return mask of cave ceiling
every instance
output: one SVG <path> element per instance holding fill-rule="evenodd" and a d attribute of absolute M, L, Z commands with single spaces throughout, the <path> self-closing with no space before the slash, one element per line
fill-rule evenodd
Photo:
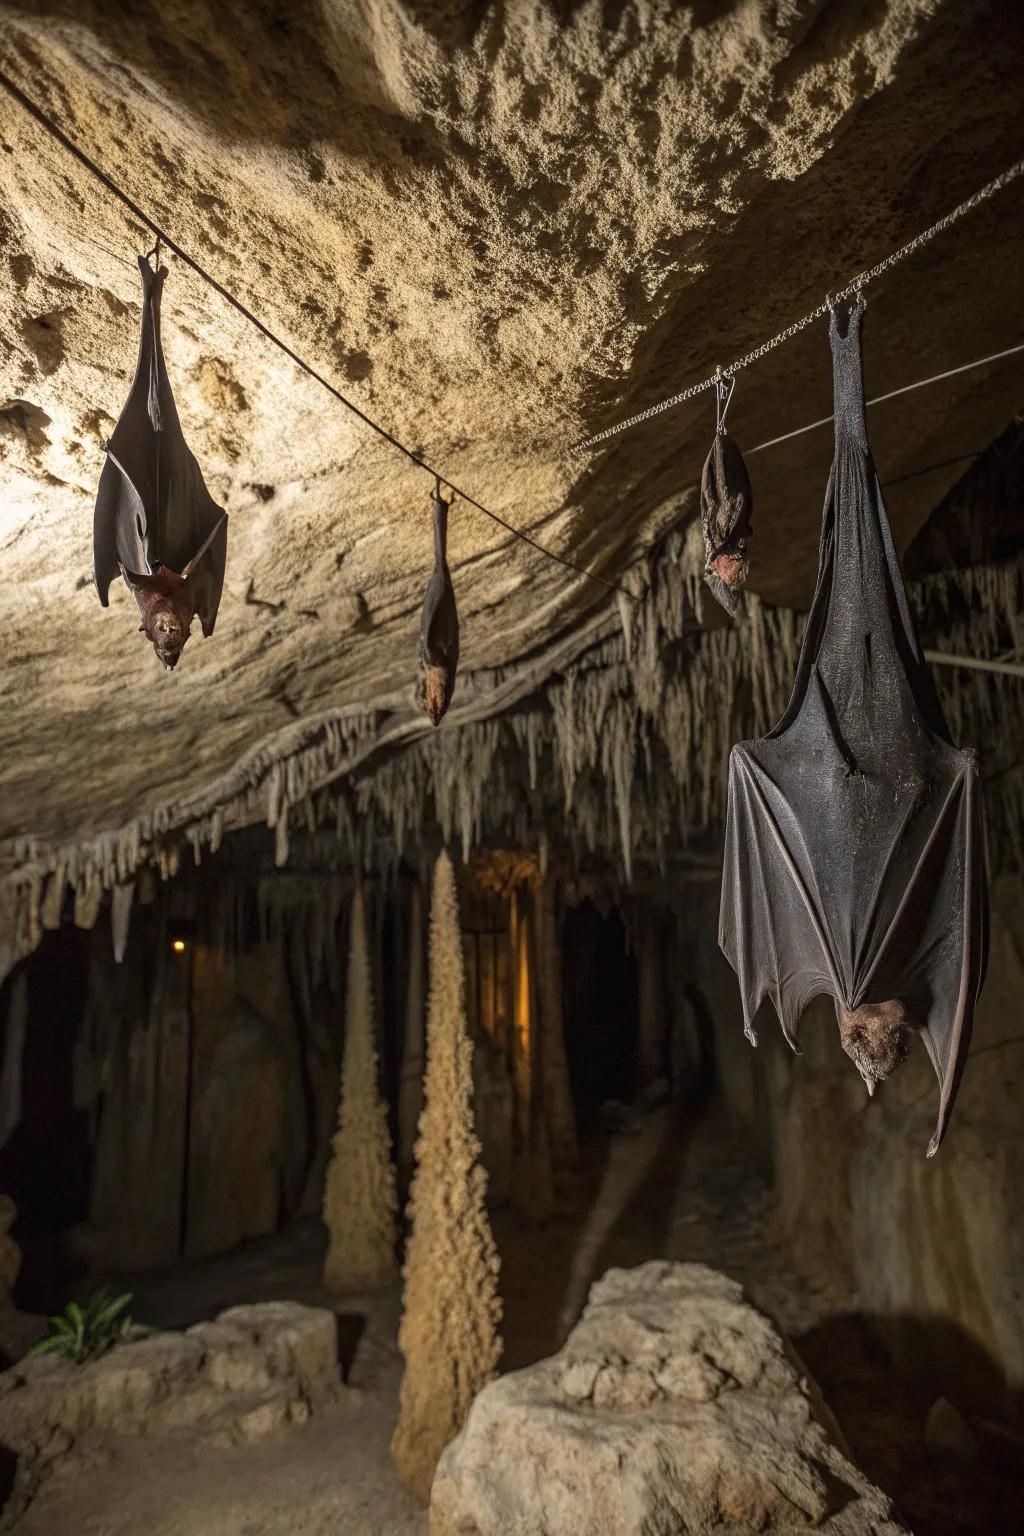
<path fill-rule="evenodd" d="M 933 0 L 699 4 L 402 3 L 398 0 L 9 1 L 0 4 L 0 66 L 193 255 L 358 404 L 514 525 L 614 582 L 693 501 L 715 414 L 708 395 L 664 415 L 587 458 L 569 451 L 574 440 L 691 383 L 790 323 L 1019 157 L 1024 86 L 1019 5 Z M 417 709 L 418 617 L 431 564 L 428 478 L 367 431 L 171 255 L 164 299 L 164 345 L 184 427 L 214 495 L 230 511 L 229 568 L 215 638 L 194 634 L 175 673 L 160 670 L 121 582 L 103 612 L 91 583 L 92 510 L 103 450 L 134 373 L 140 301 L 134 256 L 152 243 L 145 231 L 5 94 L 0 97 L 0 841 L 36 837 L 42 845 L 88 837 L 215 785 L 242 760 L 334 712 L 368 712 L 403 739 L 431 729 Z M 1000 348 L 1024 335 L 1024 291 L 1019 280 L 1024 184 L 1018 182 L 869 289 L 865 356 L 869 396 Z M 508 704 L 514 679 L 557 667 L 615 612 L 607 590 L 550 561 L 457 501 L 448 546 L 461 613 L 463 679 L 445 729 Z M 869 431 L 883 481 L 987 445 L 1021 406 L 1019 364 L 1012 358 L 872 411 Z M 830 441 L 825 429 L 752 460 L 757 509 L 752 587 L 766 602 L 803 606 L 812 589 Z M 729 423 L 743 446 L 828 414 L 831 366 L 824 326 L 814 325 L 739 376 Z M 898 543 L 904 548 L 963 468 L 952 465 L 895 484 L 887 497 Z"/>

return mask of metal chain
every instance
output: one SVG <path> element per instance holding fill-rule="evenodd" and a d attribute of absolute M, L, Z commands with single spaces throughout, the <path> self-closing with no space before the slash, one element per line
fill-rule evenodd
<path fill-rule="evenodd" d="M 710 377 L 683 390 L 660 402 L 630 416 L 618 423 L 573 445 L 573 452 L 583 452 L 708 390 L 715 388 L 719 378 L 733 376 L 828 313 L 836 304 L 857 294 L 868 284 L 896 265 L 1024 173 L 1024 160 L 1020 160 L 915 237 L 876 264 L 860 274 L 837 293 L 827 295 L 825 301 L 814 310 L 724 368 L 720 367 Z"/>

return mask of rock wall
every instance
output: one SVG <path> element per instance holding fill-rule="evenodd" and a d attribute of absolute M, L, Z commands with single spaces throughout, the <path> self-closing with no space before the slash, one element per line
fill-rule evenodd
<path fill-rule="evenodd" d="M 779 1226 L 804 1270 L 846 1283 L 859 1311 L 872 1318 L 903 1371 L 932 1381 L 934 1392 L 989 1414 L 1010 1411 L 1024 1384 L 1024 1339 L 1020 1326 L 1020 1298 L 1024 1277 L 1024 1238 L 1018 1218 L 1024 1147 L 1020 1107 L 1024 1090 L 1024 1045 L 1019 1001 L 1024 993 L 1024 886 L 1019 876 L 1004 876 L 993 882 L 991 955 L 969 1061 L 946 1144 L 930 1162 L 924 1155 L 935 1119 L 938 1087 L 922 1046 L 915 1049 L 904 1067 L 870 1099 L 840 1047 L 831 1004 L 819 999 L 805 1018 L 801 1032 L 802 1056 L 789 1052 L 769 1008 L 760 1022 L 760 1046 L 754 1052 L 743 1037 L 736 982 L 714 943 L 715 903 L 709 898 L 698 917 L 693 962 L 714 1015 L 718 1083 L 730 1115 L 773 1180 Z"/>

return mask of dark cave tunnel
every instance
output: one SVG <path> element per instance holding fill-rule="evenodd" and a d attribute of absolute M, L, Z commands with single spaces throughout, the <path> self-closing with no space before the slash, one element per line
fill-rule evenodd
<path fill-rule="evenodd" d="M 770 1031 L 756 1054 L 744 1042 L 733 996 L 707 938 L 718 891 L 710 880 L 680 885 L 669 902 L 638 893 L 616 903 L 601 890 L 562 887 L 556 909 L 557 1016 L 578 1147 L 575 1166 L 538 1182 L 528 1106 L 546 1102 L 551 992 L 545 981 L 543 880 L 480 882 L 466 869 L 460 876 L 467 1014 L 474 1047 L 474 1101 L 506 1294 L 506 1365 L 525 1365 L 559 1347 L 566 1303 L 563 1278 L 662 1257 L 703 1262 L 737 1275 L 760 1303 L 782 1319 L 855 1440 L 860 1463 L 891 1487 L 923 1482 L 935 1532 L 961 1528 L 934 1510 L 944 1497 L 962 1509 L 965 1485 L 996 1511 L 1015 1487 L 1014 1439 L 986 1439 L 973 1464 L 977 1484 L 965 1484 L 961 1463 L 941 1474 L 920 1429 L 938 1401 L 1013 1418 L 1014 1401 L 996 1359 L 959 1327 L 912 1314 L 874 1316 L 849 1287 L 850 1252 L 837 1202 L 843 1172 L 835 1125 L 870 1112 L 850 1083 L 827 1014 L 811 1018 L 800 1036 L 804 1057 L 792 1057 Z M 131 1292 L 138 1321 L 183 1327 L 237 1301 L 281 1294 L 320 1295 L 322 1184 L 335 1120 L 343 1041 L 352 878 L 323 871 L 280 875 L 214 858 L 135 911 L 123 965 L 113 963 L 108 913 L 89 934 L 66 919 L 0 989 L 0 1076 L 5 1135 L 0 1150 L 0 1184 L 19 1209 L 13 1234 L 23 1251 L 14 1300 L 25 1314 L 53 1313 L 101 1281 Z M 419 966 L 423 1010 L 425 916 L 414 871 L 405 868 L 366 887 L 379 1069 L 403 1195 L 408 1188 L 410 1135 L 405 1090 L 413 971 Z M 919 1064 L 913 1090 L 891 1106 L 902 1118 L 928 1085 Z M 827 1093 L 804 1097 L 808 1058 Z M 921 1444 L 895 1458 L 892 1437 L 916 1434 Z M 884 1383 L 889 1440 L 878 1432 L 877 1400 Z M 353 1350 L 365 1324 L 352 1316 L 341 1330 Z"/>

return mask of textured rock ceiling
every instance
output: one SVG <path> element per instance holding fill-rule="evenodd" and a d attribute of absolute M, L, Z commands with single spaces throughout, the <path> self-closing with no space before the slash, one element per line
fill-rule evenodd
<path fill-rule="evenodd" d="M 1018 0 L 964 6 L 956 0 L 601 4 L 371 0 L 8 0 L 0 5 L 1 66 L 194 255 L 365 408 L 519 527 L 613 577 L 686 505 L 711 436 L 714 407 L 707 397 L 664 416 L 587 462 L 566 452 L 572 440 L 700 377 L 782 327 L 1019 157 L 1024 86 Z M 134 254 L 152 242 L 100 187 L 5 96 L 0 100 L 0 837 L 79 838 L 211 785 L 245 754 L 329 710 L 370 707 L 392 722 L 414 722 L 418 615 L 430 564 L 427 480 L 340 408 L 172 257 L 164 304 L 166 354 L 187 435 L 231 521 L 228 579 L 215 638 L 193 637 L 175 674 L 160 671 L 121 583 L 104 613 L 90 584 L 92 504 L 107 436 L 134 371 L 139 310 Z M 866 330 L 869 392 L 892 387 L 1006 345 L 1024 334 L 1019 271 L 1024 192 L 1019 182 L 870 290 Z M 450 540 L 467 672 L 512 664 L 567 639 L 609 596 L 514 541 L 479 514 L 457 503 Z M 1012 360 L 881 407 L 870 424 L 883 480 L 985 445 L 1020 405 L 1019 366 Z M 770 601 L 801 604 L 810 593 L 830 441 L 823 431 L 753 460 L 758 508 L 754 588 Z M 740 376 L 729 422 L 747 445 L 828 413 L 831 387 L 824 326 L 815 326 Z M 902 482 L 889 500 L 904 545 L 958 472 L 953 468 Z M 487 686 L 468 678 L 449 721 L 489 708 Z"/>

